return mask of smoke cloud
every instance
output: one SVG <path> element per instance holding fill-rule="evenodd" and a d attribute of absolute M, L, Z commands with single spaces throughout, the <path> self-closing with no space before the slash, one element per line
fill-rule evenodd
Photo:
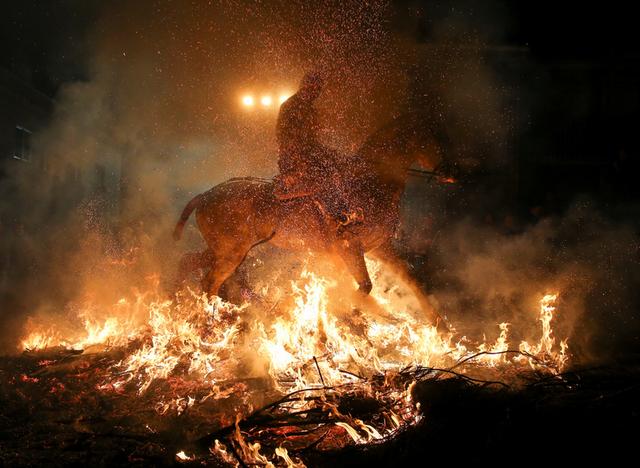
<path fill-rule="evenodd" d="M 243 109 L 239 104 L 243 93 L 292 93 L 306 70 L 319 69 L 327 76 L 327 89 L 319 101 L 325 143 L 342 151 L 353 152 L 377 126 L 407 110 L 418 110 L 430 118 L 452 157 L 467 169 L 503 167 L 511 162 L 510 144 L 527 114 L 510 106 L 516 90 L 487 58 L 487 51 L 502 38 L 509 19 L 503 8 L 494 7 L 479 15 L 468 2 L 455 11 L 438 4 L 426 10 L 421 3 L 280 1 L 267 4 L 241 1 L 195 2 L 186 7 L 168 1 L 118 1 L 96 7 L 99 11 L 87 37 L 87 78 L 64 85 L 58 92 L 52 123 L 34 138 L 34 157 L 42 174 L 16 172 L 9 175 L 17 192 L 2 197 L 3 208 L 17 224 L 3 242 L 13 256 L 14 275 L 4 282 L 6 300 L 0 351 L 14 352 L 28 316 L 60 322 L 73 319 L 89 302 L 108 314 L 108 306 L 135 289 L 144 290 L 151 282 L 169 282 L 180 254 L 203 245 L 194 227 L 188 230 L 186 243 L 175 245 L 169 237 L 178 212 L 191 197 L 232 176 L 270 177 L 276 172 L 275 112 Z M 618 334 L 630 318 L 631 290 L 626 280 L 637 272 L 637 239 L 626 226 L 609 222 L 587 203 L 579 202 L 563 216 L 546 219 L 513 235 L 460 212 L 442 215 L 452 194 L 446 189 L 412 183 L 405 198 L 405 250 L 414 253 L 429 251 L 430 266 L 424 271 L 426 285 L 437 302 L 462 331 L 471 335 L 484 332 L 486 323 L 535 321 L 536 301 L 545 291 L 561 291 L 561 332 L 578 338 L 585 356 L 594 344 L 607 342 L 599 328 Z M 437 235 L 426 215 L 448 219 Z M 480 195 L 491 207 L 498 202 L 491 192 Z"/>

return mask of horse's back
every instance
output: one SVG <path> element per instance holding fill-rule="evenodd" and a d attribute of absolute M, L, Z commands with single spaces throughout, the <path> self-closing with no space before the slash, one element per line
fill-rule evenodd
<path fill-rule="evenodd" d="M 273 200 L 273 183 L 270 179 L 248 178 L 236 178 L 230 179 L 215 186 L 202 194 L 203 201 L 200 205 L 199 210 L 203 211 L 211 209 L 221 204 L 230 203 L 243 206 Z"/>
<path fill-rule="evenodd" d="M 208 241 L 223 234 L 240 238 L 251 239 L 270 232 L 274 221 L 272 215 L 275 198 L 273 194 L 273 182 L 267 179 L 249 178 L 234 178 L 217 185 L 203 194 L 203 201 L 195 212 L 198 225 L 203 237 Z"/>

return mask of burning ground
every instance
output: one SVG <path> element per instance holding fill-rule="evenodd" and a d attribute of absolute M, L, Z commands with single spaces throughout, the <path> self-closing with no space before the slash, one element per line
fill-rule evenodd
<path fill-rule="evenodd" d="M 509 323 L 493 324 L 494 341 L 474 342 L 456 332 L 440 334 L 421 318 L 415 300 L 395 277 L 373 262 L 375 305 L 361 304 L 348 292 L 348 279 L 329 274 L 331 269 L 310 267 L 321 263 L 311 257 L 297 267 L 298 278 L 289 282 L 274 277 L 252 278 L 256 292 L 239 307 L 188 288 L 171 300 L 158 289 L 157 278 L 150 278 L 146 292 L 136 291 L 104 310 L 86 303 L 68 328 L 33 321 L 22 343 L 23 355 L 2 360 L 3 462 L 20 464 L 42 463 L 53 453 L 64 454 L 61 463 L 94 461 L 120 463 L 181 463 L 311 465 L 364 452 L 365 457 L 412 437 L 413 432 L 423 435 L 443 423 L 437 415 L 451 405 L 490 402 L 500 414 L 497 422 L 504 425 L 510 408 L 525 413 L 534 405 L 571 397 L 574 385 L 589 387 L 589 374 L 564 373 L 571 360 L 570 341 L 554 334 L 554 323 L 561 312 L 558 292 L 541 293 L 530 316 L 538 322 L 528 341 L 512 342 Z"/>

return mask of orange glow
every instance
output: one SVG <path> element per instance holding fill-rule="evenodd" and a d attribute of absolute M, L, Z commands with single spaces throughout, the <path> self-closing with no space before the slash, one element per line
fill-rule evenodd
<path fill-rule="evenodd" d="M 252 304 L 236 306 L 221 299 L 187 289 L 170 299 L 155 286 L 102 309 L 89 304 L 80 312 L 75 331 L 30 322 L 21 347 L 26 351 L 58 346 L 75 349 L 119 349 L 122 359 L 115 364 L 105 382 L 96 387 L 99 391 L 120 393 L 131 387 L 138 395 L 144 395 L 155 381 L 174 379 L 181 375 L 190 382 L 185 390 L 160 394 L 153 407 L 158 415 L 183 414 L 207 400 L 227 398 L 231 393 L 243 391 L 241 386 L 225 384 L 238 378 L 238 369 L 250 364 L 271 382 L 273 388 L 283 393 L 300 391 L 300 398 L 286 402 L 287 411 L 304 411 L 313 407 L 315 400 L 303 397 L 311 392 L 331 389 L 335 392 L 361 390 L 377 398 L 392 399 L 394 408 L 382 414 L 380 425 L 336 413 L 340 419 L 332 424 L 355 445 L 385 440 L 404 428 L 418 423 L 423 418 L 412 396 L 412 385 L 396 387 L 392 378 L 405 370 L 421 368 L 454 369 L 460 373 L 507 373 L 532 370 L 559 374 L 567 364 L 569 357 L 567 340 L 560 337 L 555 327 L 558 293 L 542 295 L 530 314 L 539 324 L 517 348 L 509 335 L 514 324 L 489 324 L 487 328 L 496 338 L 491 340 L 473 341 L 452 331 L 443 333 L 423 318 L 419 302 L 403 280 L 374 260 L 366 259 L 373 282 L 371 298 L 376 303 L 357 320 L 353 319 L 353 304 L 342 294 L 344 285 L 329 272 L 320 273 L 307 268 L 289 284 L 260 289 L 259 295 L 267 303 L 277 299 L 267 315 L 252 312 Z M 260 444 L 247 441 L 237 425 L 234 440 L 244 460 L 266 465 L 269 460 Z M 274 454 L 289 466 L 301 466 L 282 446 Z M 223 444 L 217 442 L 211 450 L 224 460 L 233 459 Z M 194 456 L 184 451 L 174 454 L 177 462 L 193 462 Z M 371 376 L 390 376 L 389 383 L 372 383 Z M 206 396 L 198 395 L 196 389 L 207 391 Z"/>
<path fill-rule="evenodd" d="M 279 103 L 282 104 L 288 99 L 289 99 L 290 95 L 291 94 L 281 94 L 279 98 Z"/>

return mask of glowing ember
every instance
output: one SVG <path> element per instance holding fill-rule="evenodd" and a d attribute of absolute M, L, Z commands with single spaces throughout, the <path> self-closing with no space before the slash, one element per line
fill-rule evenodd
<path fill-rule="evenodd" d="M 195 457 L 186 455 L 187 454 L 183 451 L 181 451 L 176 454 L 176 459 L 183 462 L 186 461 L 190 461 L 195 460 Z"/>

